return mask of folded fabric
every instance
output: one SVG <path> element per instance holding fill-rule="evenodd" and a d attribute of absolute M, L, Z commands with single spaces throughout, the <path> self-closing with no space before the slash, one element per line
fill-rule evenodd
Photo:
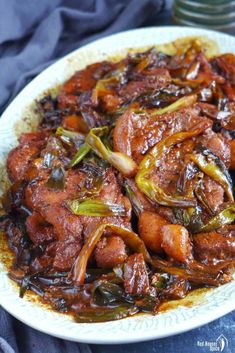
<path fill-rule="evenodd" d="M 0 353 L 92 353 L 92 352 L 88 344 L 79 344 L 74 342 L 64 341 L 48 335 L 44 334 L 29 327 L 23 324 L 17 320 L 7 313 L 0 307 Z"/>
<path fill-rule="evenodd" d="M 156 17 L 163 7 L 164 0 L 61 0 L 25 0 L 21 1 L 13 0 L 0 0 L 0 93 L 0 113 L 9 102 L 23 86 L 27 84 L 31 79 L 54 60 L 79 47 L 84 44 L 97 38 L 123 30 L 156 23 Z"/>

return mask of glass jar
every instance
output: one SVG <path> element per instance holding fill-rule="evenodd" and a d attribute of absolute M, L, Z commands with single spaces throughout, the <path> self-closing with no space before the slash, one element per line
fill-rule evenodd
<path fill-rule="evenodd" d="M 235 0 L 175 0 L 173 7 L 173 17 L 176 22 L 183 25 L 205 27 L 209 29 L 213 29 L 220 30 L 228 32 L 235 34 Z"/>

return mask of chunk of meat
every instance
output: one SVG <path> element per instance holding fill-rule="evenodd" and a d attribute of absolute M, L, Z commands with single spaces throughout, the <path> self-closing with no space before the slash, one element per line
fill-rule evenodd
<path fill-rule="evenodd" d="M 89 132 L 89 129 L 82 116 L 78 115 L 67 115 L 69 116 L 65 116 L 62 123 L 63 127 L 66 129 L 83 133 L 85 134 Z"/>
<path fill-rule="evenodd" d="M 186 263 L 192 260 L 192 247 L 190 239 L 189 234 L 186 228 L 180 225 L 175 225 L 169 224 L 171 225 L 167 225 L 163 226 L 162 231 L 162 247 L 167 254 L 167 255 L 180 262 Z"/>
<path fill-rule="evenodd" d="M 235 140 L 232 140 L 229 142 L 230 146 L 230 169 L 235 170 Z"/>
<path fill-rule="evenodd" d="M 65 175 L 65 186 L 63 190 L 53 189 L 47 186 L 47 180 L 49 177 L 50 173 L 47 173 L 44 178 L 37 179 L 28 184 L 25 190 L 25 202 L 28 207 L 33 209 L 38 210 L 39 213 L 44 214 L 46 213 L 48 208 L 52 207 L 56 204 L 61 204 L 67 199 L 72 198 L 76 198 L 76 196 L 81 190 L 85 183 L 85 174 L 75 170 L 68 170 Z"/>
<path fill-rule="evenodd" d="M 124 205 L 126 210 L 126 216 L 122 217 L 117 216 L 103 217 L 97 217 L 81 216 L 80 218 L 83 225 L 83 232 L 86 239 L 97 226 L 98 224 L 103 223 L 111 223 L 119 226 L 123 226 L 127 228 L 131 229 L 130 221 L 131 217 L 131 205 L 129 199 L 122 194 L 121 190 L 116 177 L 112 168 L 106 170 L 104 178 L 104 182 L 99 193 L 98 198 L 102 200 L 108 201 L 111 203 Z"/>
<path fill-rule="evenodd" d="M 178 192 L 178 185 L 179 175 L 181 171 L 183 171 L 188 160 L 188 155 L 192 153 L 195 147 L 196 142 L 196 138 L 192 138 L 184 141 L 176 145 L 168 151 L 166 149 L 166 152 L 158 162 L 158 167 L 156 171 L 154 171 L 153 178 L 157 184 L 169 194 L 174 194 Z M 182 192 L 187 192 L 187 182 L 185 188 Z"/>
<path fill-rule="evenodd" d="M 126 293 L 128 293 L 134 295 L 146 295 L 150 293 L 150 287 L 149 283 L 148 274 L 145 262 L 142 254 L 138 254 L 136 253 L 130 256 L 129 256 L 125 264 L 124 269 L 124 285 Z"/>
<path fill-rule="evenodd" d="M 36 133 L 22 134 L 19 142 L 19 146 L 10 151 L 7 160 L 7 167 L 8 173 L 12 181 L 16 181 L 19 180 L 24 179 L 28 168 L 30 164 L 39 154 L 41 150 L 46 144 L 46 134 L 41 132 L 34 132 Z"/>
<path fill-rule="evenodd" d="M 124 241 L 119 237 L 114 234 L 107 237 L 105 237 L 98 243 L 96 248 L 95 251 L 95 259 L 98 267 L 105 268 L 110 268 L 110 269 L 118 265 L 123 263 L 126 259 L 127 257 L 126 247 Z"/>
<path fill-rule="evenodd" d="M 53 225 L 56 233 L 60 242 L 65 242 L 70 243 L 74 242 L 75 247 L 80 250 L 82 237 L 81 235 L 83 227 L 79 217 L 73 214 L 62 204 L 53 204 L 49 206 L 44 212 L 41 211 L 45 219 Z"/>
<path fill-rule="evenodd" d="M 73 265 L 75 260 L 79 253 L 81 249 L 81 247 L 80 236 L 75 234 L 71 234 L 66 236 L 63 240 L 64 241 L 59 241 L 57 242 L 55 255 L 53 263 L 53 267 L 61 271 L 69 271 Z"/>
<path fill-rule="evenodd" d="M 209 149 L 223 161 L 228 169 L 230 165 L 230 149 L 229 140 L 225 137 L 227 136 L 220 134 L 222 133 L 216 133 L 211 130 L 212 129 L 207 129 L 204 134 L 199 137 L 198 142 L 200 142 L 203 146 L 208 148 Z"/>
<path fill-rule="evenodd" d="M 235 84 L 235 57 L 233 54 L 229 53 L 225 54 L 223 54 L 212 59 L 212 64 L 223 77 L 233 85 Z"/>
<path fill-rule="evenodd" d="M 96 79 L 94 77 L 95 71 L 96 73 L 97 68 L 99 68 L 102 63 L 96 63 L 88 66 L 84 69 L 77 72 L 67 81 L 65 82 L 63 86 L 62 91 L 68 94 L 77 94 L 81 92 L 90 90 L 94 87 L 96 83 Z"/>
<path fill-rule="evenodd" d="M 162 297 L 165 301 L 166 299 L 171 300 L 175 300 L 184 298 L 187 295 L 188 291 L 190 288 L 189 284 L 187 280 L 181 277 L 177 276 L 172 276 L 170 283 L 168 283 L 167 287 L 163 289 L 160 293 L 160 297 Z"/>
<path fill-rule="evenodd" d="M 99 62 L 101 63 L 96 63 L 88 66 L 84 69 L 77 72 L 67 81 L 65 83 L 62 87 L 61 91 L 58 97 L 58 105 L 59 109 L 68 109 L 72 112 L 78 111 L 79 100 L 78 98 L 80 94 L 91 90 L 95 87 L 97 80 L 98 80 L 113 67 L 113 64 L 108 62 Z"/>
<path fill-rule="evenodd" d="M 162 230 L 163 226 L 168 224 L 168 222 L 162 217 L 156 213 L 154 212 L 145 211 L 141 213 L 141 214 L 138 221 L 138 227 L 140 236 L 143 240 L 146 246 L 150 249 L 155 252 L 160 253 L 162 252 L 162 246 L 161 248 L 162 240 Z"/>
<path fill-rule="evenodd" d="M 56 241 L 50 243 L 45 246 L 45 251 L 40 255 L 34 258 L 30 265 L 30 269 L 33 273 L 37 273 L 52 267 L 55 255 L 56 245 Z"/>
<path fill-rule="evenodd" d="M 154 68 L 150 70 L 144 70 L 140 76 L 139 74 L 140 77 L 133 80 L 131 80 L 120 89 L 118 93 L 120 97 L 122 97 L 127 101 L 131 100 L 136 97 L 145 92 L 151 91 L 154 90 L 159 90 L 166 86 L 167 84 L 171 82 L 171 78 L 169 73 L 167 69 L 161 68 Z"/>
<path fill-rule="evenodd" d="M 114 112 L 118 109 L 123 102 L 123 99 L 113 92 L 112 94 L 110 91 L 110 94 L 107 94 L 102 97 L 101 98 L 101 103 L 102 109 L 107 111 Z"/>
<path fill-rule="evenodd" d="M 47 206 L 43 211 L 41 208 L 41 213 L 46 221 L 50 223 L 54 227 L 51 227 L 58 240 L 56 245 L 56 249 L 53 264 L 54 268 L 65 271 L 70 270 L 73 264 L 76 257 L 81 249 L 82 245 L 82 225 L 79 218 L 71 213 L 67 208 L 60 204 L 53 203 Z"/>
<path fill-rule="evenodd" d="M 65 180 L 65 186 L 64 190 L 58 190 L 49 188 L 46 183 L 47 179 L 43 179 L 32 182 L 26 187 L 25 194 L 25 202 L 29 208 L 36 210 L 42 216 L 44 220 L 52 225 L 57 237 L 58 241 L 56 248 L 54 263 L 54 267 L 61 270 L 69 270 L 73 264 L 74 260 L 81 248 L 82 244 L 82 230 L 83 228 L 79 218 L 73 214 L 65 207 L 64 202 L 67 199 L 76 197 L 76 195 L 81 189 L 85 181 L 85 177 L 84 173 L 81 173 L 71 170 L 67 172 Z"/>
<path fill-rule="evenodd" d="M 80 196 L 81 190 L 86 189 L 89 177 L 87 174 L 77 170 L 68 170 L 65 174 L 65 186 L 63 190 L 58 190 L 49 188 L 46 183 L 47 178 L 38 180 L 29 184 L 26 188 L 25 193 L 25 202 L 28 207 L 33 209 L 40 213 L 44 220 L 52 225 L 57 236 L 58 240 L 56 248 L 54 263 L 54 267 L 61 270 L 68 270 L 72 265 L 81 248 L 84 234 L 86 239 L 96 227 L 101 223 L 110 223 L 130 228 L 131 206 L 128 199 L 122 195 L 121 191 L 112 168 L 108 168 L 104 173 L 104 181 L 97 197 L 110 202 L 124 204 L 127 211 L 127 217 L 101 217 L 79 216 L 74 215 L 65 205 L 65 201 L 71 199 L 75 199 Z"/>
<path fill-rule="evenodd" d="M 221 186 L 216 182 L 212 179 L 207 176 L 206 175 L 203 179 L 204 192 L 206 200 L 207 203 L 211 210 L 216 211 L 218 210 L 219 206 L 221 206 L 223 204 L 224 200 L 224 190 L 222 186 Z"/>
<path fill-rule="evenodd" d="M 10 222 L 6 228 L 9 239 L 9 244 L 12 250 L 16 252 L 17 252 L 17 248 L 20 248 L 24 235 L 22 231 L 12 222 Z"/>
<path fill-rule="evenodd" d="M 34 212 L 29 216 L 26 221 L 26 226 L 27 232 L 31 240 L 35 245 L 39 245 L 45 243 L 50 242 L 55 239 L 55 235 L 53 227 L 47 223 L 45 221 L 38 212 Z"/>
<path fill-rule="evenodd" d="M 138 114 L 130 110 L 126 112 L 120 117 L 117 120 L 113 136 L 114 150 L 117 151 L 122 152 L 133 158 L 138 163 L 140 162 L 148 150 L 164 138 L 180 131 L 190 131 L 202 125 L 207 128 L 212 126 L 212 122 L 210 119 L 203 117 L 197 115 L 195 109 L 188 108 L 186 109 L 182 109 L 176 112 L 169 114 L 158 115 L 142 114 Z"/>
<path fill-rule="evenodd" d="M 219 261 L 235 259 L 235 234 L 226 234 L 222 234 L 217 231 L 212 231 L 214 232 L 202 233 L 197 234 L 193 237 L 194 253 L 195 258 L 202 262 L 206 264 L 211 264 L 216 263 Z"/>

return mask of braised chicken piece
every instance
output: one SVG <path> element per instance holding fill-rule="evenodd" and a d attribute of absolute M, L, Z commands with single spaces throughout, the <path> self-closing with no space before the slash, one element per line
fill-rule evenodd
<path fill-rule="evenodd" d="M 141 254 L 134 254 L 130 256 L 129 256 L 125 264 L 124 269 L 124 284 L 125 290 L 128 294 L 141 295 L 149 294 L 150 290 L 150 288 L 147 270 L 144 260 L 143 255 Z"/>
<path fill-rule="evenodd" d="M 86 238 L 100 222 L 108 222 L 119 225 L 130 227 L 129 220 L 130 216 L 122 217 L 96 217 L 93 221 L 93 218 L 88 216 L 77 216 L 71 213 L 66 206 L 65 201 L 70 198 L 74 199 L 86 185 L 87 177 L 86 173 L 79 172 L 72 170 L 65 173 L 65 185 L 64 190 L 54 190 L 49 187 L 45 180 L 40 180 L 36 183 L 30 183 L 25 190 L 25 202 L 26 206 L 35 210 L 40 214 L 47 223 L 52 225 L 58 240 L 54 263 L 54 267 L 63 270 L 67 270 L 71 269 L 74 258 L 81 248 L 82 240 L 82 233 Z M 105 181 L 97 196 L 103 200 L 107 199 L 111 202 L 123 204 L 124 207 L 130 208 L 130 204 L 126 200 L 125 196 L 121 195 L 119 188 L 112 169 L 107 169 L 106 173 L 103 177 Z M 96 255 L 97 262 L 100 267 L 106 267 L 106 260 L 99 251 Z M 109 256 L 107 252 L 112 253 L 112 246 L 109 251 L 106 247 L 106 256 Z M 35 233 L 34 238 L 40 237 L 40 233 Z M 125 246 L 122 251 L 125 259 Z M 40 239 L 34 240 L 40 243 Z M 31 225 L 26 223 L 27 228 Z"/>
<path fill-rule="evenodd" d="M 190 131 L 197 128 L 202 124 L 205 129 L 210 127 L 213 123 L 207 118 L 198 116 L 192 109 L 186 109 L 181 111 L 168 114 L 168 113 L 159 116 L 154 115 L 154 113 L 147 114 L 143 113 L 137 113 L 130 111 L 125 112 L 117 121 L 115 127 L 113 141 L 115 150 L 126 154 L 130 156 L 139 163 L 148 150 L 164 138 L 178 132 L 185 131 Z"/>
<path fill-rule="evenodd" d="M 201 144 L 209 149 L 221 159 L 225 164 L 228 168 L 230 165 L 230 150 L 229 139 L 222 135 L 223 134 L 213 132 L 211 129 L 207 129 L 200 139 L 199 139 Z"/>
<path fill-rule="evenodd" d="M 196 235 L 193 239 L 194 245 L 194 251 L 195 257 L 202 262 L 207 264 L 221 262 L 219 261 L 234 259 L 235 253 L 235 230 L 233 226 L 233 228 L 226 227 L 218 230 L 206 233 L 200 233 Z"/>
<path fill-rule="evenodd" d="M 79 100 L 79 96 L 85 92 L 89 92 L 91 90 L 95 87 L 97 81 L 106 73 L 112 69 L 113 64 L 108 62 L 102 62 L 100 63 L 92 64 L 85 69 L 78 72 L 63 85 L 61 92 L 58 97 L 58 107 L 63 110 L 68 109 L 72 113 L 79 111 L 78 106 Z"/>
<path fill-rule="evenodd" d="M 6 214 L 0 218 L 0 222 L 8 237 L 9 245 L 16 256 L 8 275 L 20 285 L 20 297 L 29 289 L 38 294 L 56 310 L 71 313 L 77 322 L 98 322 L 119 319 L 141 312 L 156 313 L 161 303 L 171 300 L 184 298 L 194 288 L 219 286 L 232 280 L 231 270 L 235 262 L 235 242 L 234 232 L 235 210 L 231 169 L 235 170 L 235 90 L 235 56 L 231 54 L 209 57 L 208 50 L 198 38 L 168 46 L 166 54 L 154 48 L 138 53 L 131 53 L 120 60 L 109 60 L 92 64 L 78 71 L 61 86 L 58 93 L 49 94 L 36 102 L 39 123 L 37 131 L 20 135 L 18 146 L 11 150 L 7 158 L 7 168 L 10 184 L 1 201 Z"/>
<path fill-rule="evenodd" d="M 53 227 L 43 219 L 43 218 L 39 213 L 35 212 L 33 212 L 26 220 L 26 227 L 28 235 L 31 241 L 36 245 L 38 245 L 53 241 L 56 238 Z"/>
<path fill-rule="evenodd" d="M 9 176 L 13 182 L 14 181 L 21 180 L 25 178 L 26 174 L 31 162 L 38 157 L 42 149 L 46 144 L 47 133 L 39 132 L 29 133 L 21 135 L 19 142 L 19 146 L 18 146 L 9 153 L 7 161 L 7 168 Z"/>
<path fill-rule="evenodd" d="M 126 260 L 127 256 L 126 247 L 124 241 L 118 236 L 114 234 L 108 237 L 104 237 L 97 245 L 96 249 L 95 250 L 95 256 L 96 262 L 98 267 L 105 268 L 109 268 L 111 269 L 121 264 Z"/>

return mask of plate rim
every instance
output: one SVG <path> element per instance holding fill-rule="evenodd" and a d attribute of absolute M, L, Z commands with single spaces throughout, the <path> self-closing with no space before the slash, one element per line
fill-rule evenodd
<path fill-rule="evenodd" d="M 135 336 L 131 337 L 131 335 L 127 333 L 124 337 L 116 339 L 113 334 L 104 338 L 100 337 L 92 338 L 89 333 L 89 337 L 83 336 L 74 337 L 73 335 L 69 336 L 60 332 L 56 332 L 56 329 L 51 328 L 50 331 L 43 327 L 35 321 L 30 324 L 28 318 L 25 319 L 23 318 L 9 307 L 5 307 L 3 303 L 2 304 L 0 300 L 0 305 L 10 314 L 17 319 L 28 326 L 43 333 L 50 335 L 54 337 L 74 342 L 92 344 L 103 344 L 107 345 L 114 344 L 127 344 L 143 342 L 147 341 L 160 339 L 173 336 L 184 333 L 203 326 L 212 322 L 215 320 L 220 318 L 235 310 L 235 304 L 234 302 L 231 308 L 230 303 L 226 302 L 226 307 L 219 307 L 202 322 L 199 317 L 191 318 L 190 321 L 190 326 L 185 325 L 185 321 L 183 321 L 176 326 L 178 327 L 173 327 L 169 330 L 157 336 L 151 331 L 144 334 L 144 336 Z M 111 324 L 115 321 L 111 321 L 106 324 Z M 126 319 L 122 319 L 118 321 L 126 320 Z M 131 317 L 127 319 L 132 320 Z M 94 325 L 88 323 L 87 325 Z M 61 312 L 59 315 L 63 315 Z M 75 325 L 79 325 L 77 322 Z M 99 323 L 95 325 L 101 325 Z M 159 315 L 157 313 L 156 317 Z"/>
<path fill-rule="evenodd" d="M 142 336 L 133 335 L 133 338 L 127 333 L 122 337 L 114 338 L 113 335 L 105 337 L 103 335 L 92 338 L 90 334 L 76 337 L 65 335 L 51 328 L 49 331 L 47 327 L 42 327 L 42 323 L 38 323 L 35 321 L 30 321 L 30 317 L 22 317 L 10 306 L 4 303 L 4 298 L 0 299 L 0 305 L 12 315 L 24 323 L 33 328 L 50 335 L 60 338 L 83 343 L 108 344 L 118 344 L 139 342 L 171 336 L 185 332 L 201 326 L 219 318 L 227 314 L 235 309 L 235 301 L 231 302 L 227 301 L 223 305 L 218 307 L 201 321 L 200 315 L 190 319 L 190 325 L 186 325 L 184 320 L 175 327 L 172 327 L 159 335 L 152 332 L 144 331 Z M 0 118 L 3 123 L 6 120 L 16 104 L 21 102 L 22 97 L 30 91 L 30 88 L 38 82 L 51 71 L 55 71 L 57 66 L 58 67 L 75 55 L 79 55 L 79 53 L 83 51 L 85 52 L 90 49 L 96 50 L 100 46 L 107 41 L 114 40 L 119 37 L 138 34 L 138 32 L 142 32 L 161 31 L 165 32 L 174 31 L 179 32 L 185 29 L 185 36 L 210 35 L 216 34 L 222 37 L 226 37 L 234 42 L 234 52 L 235 50 L 235 38 L 231 35 L 212 30 L 195 27 L 177 26 L 153 26 L 144 28 L 132 29 L 116 33 L 96 40 L 74 50 L 53 63 L 45 69 L 23 88 L 5 109 Z M 30 97 L 28 103 L 35 99 L 35 97 Z M 132 320 L 130 318 L 123 320 Z M 75 323 L 76 326 L 81 324 Z M 178 35 L 178 37 L 182 37 L 182 35 Z M 1 125 L 0 127 L 0 135 L 1 133 Z M 157 39 L 155 44 L 158 44 Z M 115 52 L 114 47 L 112 52 Z M 92 324 L 84 324 L 87 325 L 94 325 Z M 166 42 L 170 41 L 168 38 Z M 141 42 L 139 46 L 141 49 Z M 131 44 L 128 48 L 131 48 Z M 42 310 L 46 310 L 44 307 Z"/>

